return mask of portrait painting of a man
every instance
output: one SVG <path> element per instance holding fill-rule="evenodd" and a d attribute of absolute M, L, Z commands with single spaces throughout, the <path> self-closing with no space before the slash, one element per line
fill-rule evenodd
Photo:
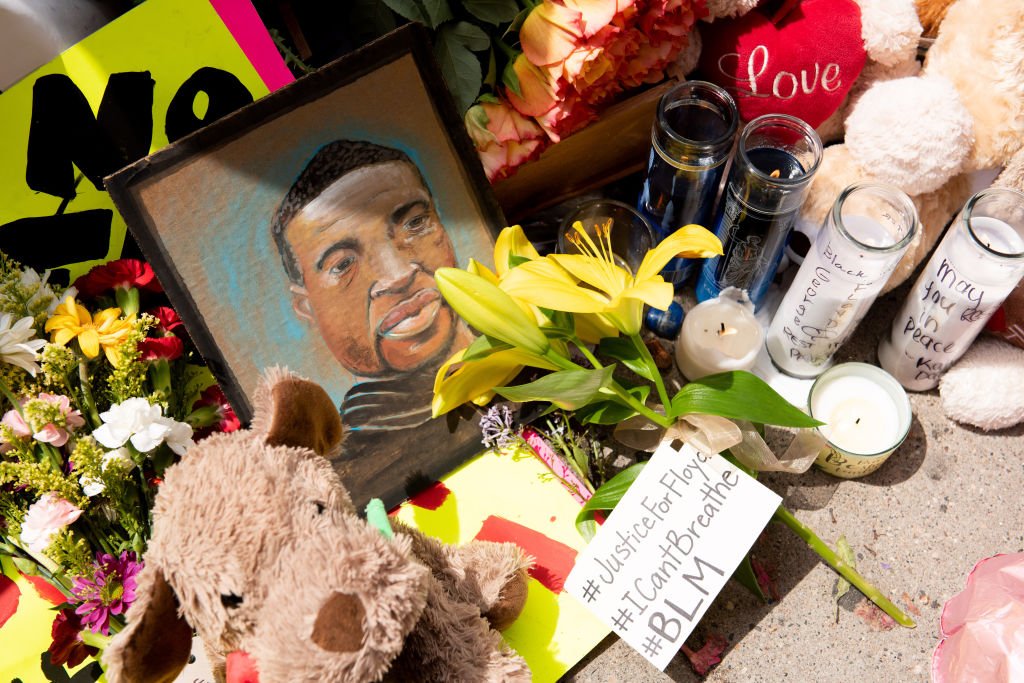
<path fill-rule="evenodd" d="M 380 434 L 386 434 L 413 448 L 425 438 L 445 436 L 444 422 L 430 420 L 430 394 L 437 368 L 453 352 L 472 341 L 473 336 L 442 298 L 432 277 L 436 268 L 456 266 L 454 247 L 438 215 L 427 182 L 409 156 L 399 150 L 367 141 L 337 140 L 322 146 L 303 170 L 280 205 L 272 224 L 273 235 L 287 275 L 295 314 L 317 330 L 338 362 L 360 380 L 348 390 L 340 408 L 346 433 L 341 459 L 357 462 L 350 467 L 364 469 L 371 465 L 358 462 L 380 446 Z"/>
<path fill-rule="evenodd" d="M 264 369 L 281 365 L 321 383 L 338 406 L 346 432 L 342 453 L 333 463 L 359 505 L 376 496 L 392 506 L 481 450 L 477 426 L 464 420 L 430 418 L 430 404 L 436 371 L 451 354 L 471 342 L 474 335 L 442 298 L 433 277 L 437 267 L 465 266 L 470 258 L 487 258 L 502 220 L 457 116 L 448 101 L 437 102 L 441 80 L 415 33 L 404 32 L 321 70 L 314 81 L 302 79 L 110 179 L 110 190 L 201 350 L 243 416 Z"/>

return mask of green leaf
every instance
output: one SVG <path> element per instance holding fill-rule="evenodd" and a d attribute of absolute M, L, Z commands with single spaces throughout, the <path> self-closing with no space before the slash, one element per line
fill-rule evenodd
<path fill-rule="evenodd" d="M 851 568 L 856 569 L 856 559 L 855 554 L 845 536 L 841 535 L 836 543 L 836 553 L 841 561 L 845 562 Z M 838 619 L 839 600 L 849 591 L 851 584 L 847 579 L 840 575 L 836 584 L 836 592 L 834 598 L 836 603 L 837 617 Z"/>
<path fill-rule="evenodd" d="M 381 0 L 389 9 L 409 20 L 429 25 L 433 27 L 430 23 L 430 19 L 421 3 L 416 0 Z"/>
<path fill-rule="evenodd" d="M 359 38 L 359 44 L 364 44 L 396 28 L 395 16 L 389 8 L 378 0 L 351 0 L 345 10 L 345 19 L 354 36 Z"/>
<path fill-rule="evenodd" d="M 513 348 L 511 345 L 487 335 L 481 334 L 467 347 L 466 352 L 463 357 L 463 361 L 470 361 L 483 359 L 495 352 Z"/>
<path fill-rule="evenodd" d="M 516 18 L 520 10 L 518 3 L 514 0 L 463 0 L 463 5 L 466 10 L 479 20 L 495 25 L 511 21 Z"/>
<path fill-rule="evenodd" d="M 626 492 L 639 475 L 646 463 L 638 463 L 620 472 L 594 492 L 593 496 L 588 500 L 577 517 L 575 523 L 578 531 L 588 541 L 592 539 L 596 529 L 596 524 L 594 520 L 594 512 L 612 510 L 619 503 Z"/>
<path fill-rule="evenodd" d="M 790 427 L 811 428 L 822 424 L 790 404 L 761 379 L 746 371 L 737 371 L 708 376 L 687 384 L 671 401 L 673 414 L 677 416 L 694 413 L 699 413 Z"/>
<path fill-rule="evenodd" d="M 435 28 L 439 26 L 444 22 L 453 19 L 453 15 L 447 0 L 419 0 L 428 16 L 430 28 Z"/>
<path fill-rule="evenodd" d="M 509 27 L 503 35 L 503 38 L 507 38 L 512 33 L 518 32 L 533 8 L 532 6 L 527 6 L 516 15 Z"/>
<path fill-rule="evenodd" d="M 636 374 L 650 381 L 654 381 L 654 375 L 635 346 L 630 339 L 623 337 L 607 337 L 602 339 L 598 348 L 598 353 L 618 360 Z"/>
<path fill-rule="evenodd" d="M 495 52 L 492 47 L 489 52 L 487 69 L 484 78 L 484 83 L 492 88 L 496 87 L 497 77 L 497 68 Z M 488 94 L 478 98 L 477 102 L 488 102 L 497 103 L 497 98 Z"/>
<path fill-rule="evenodd" d="M 209 387 L 217 383 L 215 379 L 207 367 L 193 364 L 186 364 L 183 375 L 182 403 L 185 413 L 191 412 L 193 404 L 199 399 L 202 392 Z"/>
<path fill-rule="evenodd" d="M 600 369 L 588 370 L 566 370 L 554 372 L 528 384 L 495 388 L 496 393 L 513 402 L 548 401 L 565 410 L 576 410 L 590 403 L 600 390 L 611 383 L 614 366 L 608 366 Z"/>
<path fill-rule="evenodd" d="M 768 599 L 758 582 L 748 554 L 743 559 L 731 577 L 751 592 L 756 597 L 764 603 L 768 603 Z"/>
<path fill-rule="evenodd" d="M 513 268 L 518 266 L 531 260 L 529 257 L 521 256 L 510 253 L 508 259 L 508 267 Z"/>
<path fill-rule="evenodd" d="M 502 79 L 506 87 L 518 96 L 522 98 L 521 86 L 517 75 L 513 68 L 514 60 L 510 60 L 503 70 Z"/>
<path fill-rule="evenodd" d="M 599 424 L 606 425 L 617 424 L 637 414 L 635 409 L 616 397 L 611 397 L 606 401 L 595 402 L 575 411 L 574 416 L 584 424 Z M 641 403 L 645 403 L 652 388 L 648 385 L 642 385 L 626 389 Z"/>
<path fill-rule="evenodd" d="M 449 90 L 458 106 L 460 115 L 465 113 L 477 98 L 483 81 L 480 63 L 464 42 L 465 36 L 460 34 L 455 25 L 447 24 L 438 32 L 434 47 L 434 52 Z"/>
<path fill-rule="evenodd" d="M 445 26 L 440 29 L 462 44 L 471 51 L 478 52 L 489 49 L 491 45 L 489 36 L 479 27 L 468 22 L 461 21 Z"/>

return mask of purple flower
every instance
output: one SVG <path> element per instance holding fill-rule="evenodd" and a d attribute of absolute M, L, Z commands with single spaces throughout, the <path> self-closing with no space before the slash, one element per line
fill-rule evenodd
<path fill-rule="evenodd" d="M 98 553 L 91 579 L 83 576 L 76 577 L 73 582 L 72 592 L 81 602 L 74 612 L 81 617 L 83 626 L 87 626 L 94 632 L 109 635 L 109 625 L 110 615 L 122 615 L 135 599 L 137 585 L 136 576 L 143 566 L 142 562 L 138 562 L 134 552 L 124 552 L 118 557 L 105 553 Z"/>

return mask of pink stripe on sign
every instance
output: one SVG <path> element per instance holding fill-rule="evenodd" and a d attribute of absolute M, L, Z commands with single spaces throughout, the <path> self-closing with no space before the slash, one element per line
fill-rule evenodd
<path fill-rule="evenodd" d="M 282 58 L 261 19 L 249 0 L 209 0 L 211 4 L 269 90 L 273 91 L 293 81 L 294 77 Z"/>

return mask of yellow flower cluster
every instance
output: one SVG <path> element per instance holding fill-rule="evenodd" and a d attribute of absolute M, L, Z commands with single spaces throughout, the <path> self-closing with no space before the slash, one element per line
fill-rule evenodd
<path fill-rule="evenodd" d="M 70 295 L 57 308 L 45 325 L 45 332 L 50 333 L 52 343 L 63 346 L 76 339 L 83 354 L 90 359 L 96 358 L 102 349 L 111 365 L 118 368 L 122 361 L 118 348 L 135 327 L 135 316 L 122 316 L 121 308 L 108 308 L 93 315 Z"/>

